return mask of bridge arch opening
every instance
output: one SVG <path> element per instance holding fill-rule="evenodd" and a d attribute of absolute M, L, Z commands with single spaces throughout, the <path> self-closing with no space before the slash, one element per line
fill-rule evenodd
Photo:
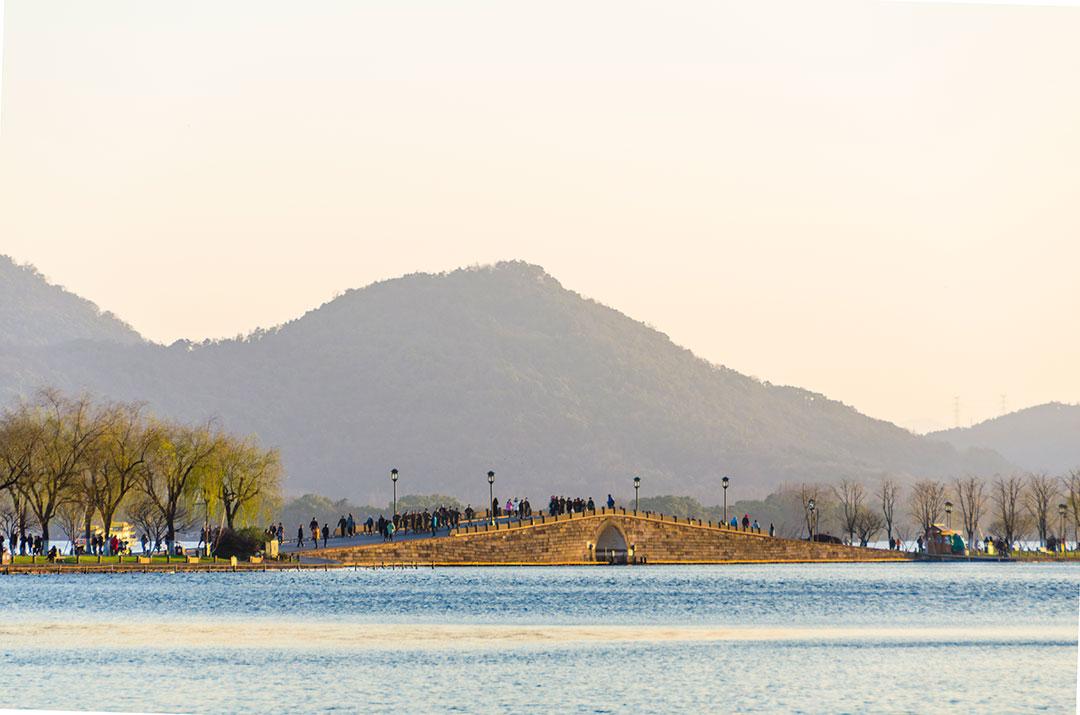
<path fill-rule="evenodd" d="M 596 540 L 594 557 L 596 561 L 627 564 L 628 556 L 628 546 L 624 533 L 612 523 L 608 523 L 601 530 Z"/>

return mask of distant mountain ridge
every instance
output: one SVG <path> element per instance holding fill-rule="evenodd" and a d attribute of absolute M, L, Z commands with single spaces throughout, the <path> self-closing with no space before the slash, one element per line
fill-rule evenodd
<path fill-rule="evenodd" d="M 18 264 L 8 256 L 0 255 L 0 341 L 15 345 L 41 345 L 56 344 L 74 340 L 93 340 L 131 344 L 142 342 L 142 338 L 135 330 L 112 314 L 101 310 L 93 303 L 50 283 L 32 266 Z"/>
<path fill-rule="evenodd" d="M 805 390 L 770 385 L 700 359 L 659 332 L 569 290 L 536 265 L 508 262 L 442 274 L 413 274 L 350 291 L 289 323 L 239 340 L 168 346 L 97 341 L 0 347 L 0 401 L 46 384 L 118 398 L 145 400 L 160 413 L 194 420 L 217 414 L 231 430 L 256 431 L 266 443 L 280 446 L 289 476 L 286 488 L 385 503 L 390 466 L 402 470 L 399 491 L 452 494 L 478 505 L 487 499 L 486 470 L 497 471 L 496 494 L 526 496 L 542 503 L 550 493 L 594 495 L 629 492 L 632 475 L 643 477 L 643 493 L 687 494 L 712 504 L 719 500 L 721 476 L 730 475 L 740 497 L 763 494 L 784 482 L 892 475 L 945 477 L 970 471 L 992 473 L 1014 468 L 995 452 L 983 449 L 959 451 Z"/>
<path fill-rule="evenodd" d="M 1020 410 L 985 421 L 967 428 L 958 428 L 929 433 L 928 437 L 946 442 L 960 449 L 978 448 L 993 449 L 1010 461 L 1029 471 L 1050 473 L 1059 475 L 1073 469 L 1080 469 L 1080 405 L 1052 402 Z"/>

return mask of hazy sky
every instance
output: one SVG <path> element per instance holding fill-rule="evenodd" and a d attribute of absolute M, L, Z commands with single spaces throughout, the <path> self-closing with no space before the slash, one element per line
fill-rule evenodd
<path fill-rule="evenodd" d="M 958 394 L 963 424 L 999 413 L 1003 393 L 1010 409 L 1050 400 L 1080 402 L 1080 8 L 956 3 L 792 2 L 355 2 L 66 2 L 7 0 L 0 136 L 0 249 L 117 314 L 154 340 L 227 336 L 292 319 L 346 289 L 396 275 L 518 258 L 541 264 L 567 286 L 651 324 L 705 358 L 766 379 L 821 391 L 872 415 L 917 428 L 951 425 Z"/>

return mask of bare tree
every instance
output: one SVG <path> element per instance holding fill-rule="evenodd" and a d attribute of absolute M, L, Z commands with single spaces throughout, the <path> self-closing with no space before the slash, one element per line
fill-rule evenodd
<path fill-rule="evenodd" d="M 1020 506 L 1024 483 L 1022 478 L 1016 475 L 1006 478 L 998 478 L 993 484 L 993 499 L 995 506 L 995 516 L 1002 531 L 1002 535 L 1007 551 L 1011 550 L 1021 524 Z"/>
<path fill-rule="evenodd" d="M 881 531 L 884 525 L 884 520 L 883 515 L 876 511 L 865 507 L 860 507 L 859 511 L 856 517 L 855 527 L 859 538 L 860 546 L 866 547 L 876 534 Z"/>
<path fill-rule="evenodd" d="M 841 508 L 842 523 L 844 530 L 848 535 L 848 543 L 854 543 L 854 537 L 860 512 L 863 506 L 865 493 L 862 483 L 845 479 L 840 482 L 839 487 L 833 489 Z"/>
<path fill-rule="evenodd" d="M 86 516 L 93 511 L 92 502 L 85 498 L 77 498 L 78 492 L 73 490 L 71 496 L 63 501 L 57 508 L 56 515 L 60 525 L 70 542 L 70 554 L 76 554 L 76 542 Z M 88 491 L 83 491 L 82 496 L 85 497 L 89 496 Z"/>
<path fill-rule="evenodd" d="M 17 547 L 16 541 L 18 538 L 18 522 L 19 516 L 16 506 L 10 498 L 0 496 L 0 542 L 7 542 L 5 543 L 0 543 L 0 546 L 5 546 L 10 553 L 14 554 Z"/>
<path fill-rule="evenodd" d="M 167 532 L 168 526 L 163 514 L 153 500 L 143 492 L 134 493 L 125 508 L 127 515 L 139 530 L 140 535 L 144 535 L 149 539 L 153 551 L 159 550 Z"/>
<path fill-rule="evenodd" d="M 911 499 L 911 513 L 924 536 L 929 530 L 931 525 L 939 521 L 943 512 L 946 499 L 944 486 L 941 482 L 930 480 L 918 481 L 912 488 Z"/>
<path fill-rule="evenodd" d="M 1074 528 L 1074 541 L 1080 540 L 1080 469 L 1073 469 L 1064 480 L 1064 484 L 1066 496 L 1066 505 L 1068 510 L 1071 515 Z"/>
<path fill-rule="evenodd" d="M 26 529 L 28 521 L 28 512 L 26 499 L 20 490 L 13 486 L 7 489 L 8 495 L 15 517 L 14 521 L 10 526 L 8 533 L 10 549 L 13 556 L 20 548 L 20 544 L 26 537 Z"/>
<path fill-rule="evenodd" d="M 963 524 L 969 548 L 972 547 L 975 538 L 985 505 L 984 484 L 974 476 L 955 479 L 954 487 L 960 507 Z"/>
<path fill-rule="evenodd" d="M 878 494 L 881 500 L 882 514 L 884 521 L 884 527 L 887 532 L 887 536 L 890 541 L 893 539 L 893 535 L 895 518 L 895 509 L 899 494 L 899 486 L 892 478 L 887 478 L 882 481 Z"/>
<path fill-rule="evenodd" d="M 1025 505 L 1037 529 L 1041 546 L 1046 546 L 1049 529 L 1049 523 L 1050 510 L 1058 494 L 1056 481 L 1044 474 L 1030 476 L 1027 487 Z"/>

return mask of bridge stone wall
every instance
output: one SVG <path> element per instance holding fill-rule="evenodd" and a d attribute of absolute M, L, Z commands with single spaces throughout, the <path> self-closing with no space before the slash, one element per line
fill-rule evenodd
<path fill-rule="evenodd" d="M 909 560 L 904 553 L 771 537 L 683 519 L 605 509 L 592 513 L 539 519 L 509 528 L 504 525 L 497 529 L 485 526 L 462 528 L 444 537 L 324 549 L 310 554 L 351 564 L 366 565 L 409 563 L 456 565 L 483 564 L 577 564 L 598 562 L 595 546 L 601 534 L 609 527 L 615 528 L 625 538 L 632 561 L 651 563 L 724 563 Z"/>

